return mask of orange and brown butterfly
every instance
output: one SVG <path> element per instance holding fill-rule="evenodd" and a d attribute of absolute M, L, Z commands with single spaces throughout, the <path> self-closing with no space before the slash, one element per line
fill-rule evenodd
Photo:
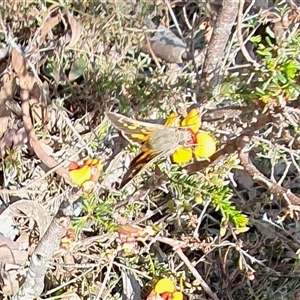
<path fill-rule="evenodd" d="M 164 124 L 160 124 L 135 120 L 120 114 L 111 112 L 107 112 L 107 116 L 115 127 L 131 142 L 137 143 L 141 145 L 141 153 L 132 160 L 127 171 L 124 176 L 119 188 L 123 187 L 129 182 L 149 164 L 160 158 L 165 158 L 171 154 L 173 162 L 178 163 L 185 163 L 191 160 L 194 156 L 197 158 L 202 157 L 210 157 L 215 151 L 215 143 L 212 137 L 206 133 L 200 133 L 199 128 L 201 124 L 201 120 L 200 115 L 197 109 L 192 109 L 185 118 L 182 119 L 174 113 L 169 116 Z M 211 149 L 208 151 L 203 143 L 204 136 L 209 140 L 208 143 Z"/>
<path fill-rule="evenodd" d="M 71 162 L 71 163 L 68 168 L 69 170 L 69 175 L 73 183 L 81 187 L 84 194 L 90 194 L 95 190 L 96 184 L 100 177 L 103 165 L 101 160 L 95 159 L 86 159 L 88 160 L 84 160 L 82 164 L 78 164 L 77 162 Z"/>

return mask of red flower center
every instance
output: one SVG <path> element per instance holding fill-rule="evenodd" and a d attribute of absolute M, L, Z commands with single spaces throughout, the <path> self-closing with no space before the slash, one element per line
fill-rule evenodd
<path fill-rule="evenodd" d="M 165 293 L 160 294 L 161 298 L 164 300 L 172 300 L 172 294 L 167 292 Z"/>
<path fill-rule="evenodd" d="M 192 129 L 189 128 L 187 129 L 190 133 L 190 135 L 191 139 L 185 144 L 189 145 L 193 145 L 197 144 L 197 140 L 196 137 L 197 133 L 193 132 Z"/>

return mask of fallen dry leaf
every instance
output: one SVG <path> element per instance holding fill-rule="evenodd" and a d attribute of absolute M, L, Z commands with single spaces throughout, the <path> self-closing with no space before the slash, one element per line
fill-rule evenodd
<path fill-rule="evenodd" d="M 183 55 L 186 51 L 186 45 L 184 41 L 176 36 L 172 31 L 163 25 L 158 25 L 157 29 L 153 35 L 147 37 L 151 46 L 148 45 L 147 40 L 143 41 L 142 50 L 150 54 L 152 49 L 154 54 L 158 57 L 163 59 L 169 62 L 176 63 L 183 63 Z M 148 17 L 144 21 L 144 25 L 149 29 L 153 29 L 156 27 L 152 21 Z"/>
<path fill-rule="evenodd" d="M 3 282 L 1 285 L 2 290 L 3 294 L 7 296 L 11 296 L 15 294 L 19 289 L 21 284 L 22 284 L 21 281 L 22 277 L 19 277 L 25 275 L 25 269 L 20 271 L 20 267 L 8 264 L 6 264 L 4 268 L 1 270 Z"/>
<path fill-rule="evenodd" d="M 29 101 L 40 101 L 41 97 L 41 90 L 37 82 L 37 79 L 27 71 L 27 65 L 25 59 L 16 49 L 12 49 L 12 60 L 11 64 L 17 74 L 19 78 L 19 82 L 21 90 L 20 95 L 22 102 L 22 117 L 25 128 L 27 133 L 29 137 L 29 141 L 30 145 L 39 159 L 51 169 L 57 165 L 57 161 L 50 156 L 46 154 L 37 138 L 32 124 Z M 73 185 L 71 181 L 67 170 L 62 167 L 58 167 L 55 171 L 58 175 L 64 178 L 68 184 Z"/>
<path fill-rule="evenodd" d="M 2 219 L 5 218 L 10 215 L 14 216 L 15 215 L 20 215 L 20 210 L 26 217 L 31 218 L 36 222 L 39 228 L 40 232 L 40 237 L 42 237 L 46 231 L 49 225 L 51 220 L 50 216 L 45 210 L 42 205 L 36 202 L 29 200 L 19 200 L 19 201 L 12 204 L 0 215 L 0 222 L 2 222 Z"/>
<path fill-rule="evenodd" d="M 17 130 L 13 129 L 11 129 L 7 130 L 4 135 L 0 142 L 0 152 L 2 156 L 2 158 L 5 154 L 5 152 L 6 148 L 10 148 L 15 149 L 19 147 L 21 147 L 28 142 L 28 137 L 24 127 L 21 128 Z"/>
<path fill-rule="evenodd" d="M 6 106 L 6 102 L 7 100 L 13 98 L 16 82 L 15 76 L 12 74 L 8 74 L 3 77 L 3 85 L 0 91 L 0 138 L 2 137 L 5 132 L 6 132 L 10 115 L 10 111 L 8 110 Z"/>
<path fill-rule="evenodd" d="M 86 62 L 84 58 L 82 57 L 81 57 L 77 59 L 72 63 L 71 68 L 69 73 L 68 78 L 70 82 L 74 81 L 79 78 L 79 77 L 83 75 L 84 71 L 86 68 Z"/>
<path fill-rule="evenodd" d="M 15 49 L 12 50 L 11 59 L 11 63 L 12 67 L 17 74 L 20 80 L 20 85 L 21 89 L 32 91 L 35 83 L 36 83 L 36 81 L 34 77 L 30 75 L 30 74 L 27 70 L 27 65 L 25 60 L 22 54 L 21 54 Z M 38 94 L 33 98 L 39 99 L 39 94 Z M 38 89 L 34 89 L 35 92 Z"/>
<path fill-rule="evenodd" d="M 123 289 L 123 299 L 142 299 L 141 296 L 141 287 L 138 281 L 133 274 L 130 274 L 125 268 L 121 268 L 121 274 Z M 131 296 L 134 295 L 134 297 Z"/>
<path fill-rule="evenodd" d="M 66 48 L 71 48 L 76 45 L 80 38 L 82 31 L 82 26 L 80 22 L 78 22 L 70 12 L 67 12 L 67 16 L 68 20 L 71 30 L 72 34 L 71 39 L 69 43 Z"/>
<path fill-rule="evenodd" d="M 251 176 L 245 170 L 241 170 L 237 169 L 235 170 L 234 171 L 234 178 L 237 184 L 239 184 L 242 188 L 247 189 L 253 188 L 254 182 Z"/>
<path fill-rule="evenodd" d="M 17 242 L 13 241 L 9 238 L 5 237 L 1 232 L 0 235 L 0 247 L 4 246 L 5 247 L 12 249 L 18 249 L 18 245 L 19 246 Z M 1 261 L 1 256 L 2 254 L 0 251 L 0 259 Z"/>
<path fill-rule="evenodd" d="M 26 261 L 28 254 L 27 256 L 27 251 L 23 250 L 19 250 L 19 244 L 16 242 L 11 241 L 10 239 L 0 235 L 0 250 L 1 248 L 0 255 L 0 262 L 3 263 L 7 263 L 17 265 L 21 265 Z"/>
<path fill-rule="evenodd" d="M 39 44 L 42 45 L 44 42 L 47 35 L 52 29 L 53 28 L 58 24 L 59 24 L 60 20 L 60 16 L 58 15 L 55 16 L 50 18 L 46 20 L 43 24 L 41 28 L 41 32 Z"/>
<path fill-rule="evenodd" d="M 0 233 L 0 262 L 3 266 L 1 269 L 1 277 L 3 282 L 1 283 L 2 292 L 7 296 L 13 295 L 20 287 L 20 266 L 24 264 L 28 257 L 28 251 L 20 250 L 20 244 L 11 240 L 12 236 L 10 238 L 6 237 Z M 5 218 L 0 221 L 5 222 L 4 219 L 8 220 L 8 217 Z M 8 226 L 8 222 L 7 222 L 2 224 L 7 224 Z"/>

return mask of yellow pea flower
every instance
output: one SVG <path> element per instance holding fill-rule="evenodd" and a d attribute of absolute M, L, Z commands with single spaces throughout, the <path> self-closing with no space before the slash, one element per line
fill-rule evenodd
<path fill-rule="evenodd" d="M 176 163 L 186 163 L 192 160 L 194 154 L 196 159 L 207 158 L 213 155 L 216 151 L 216 145 L 215 141 L 212 136 L 205 132 L 199 130 L 201 124 L 201 120 L 198 112 L 196 109 L 192 109 L 186 117 L 182 121 L 180 125 L 182 127 L 187 127 L 190 132 L 192 137 L 190 142 L 185 146 L 181 146 L 176 150 L 172 156 L 172 160 Z M 167 126 L 175 126 L 170 120 L 174 119 L 174 114 L 172 114 L 167 120 L 165 124 Z"/>
<path fill-rule="evenodd" d="M 201 125 L 201 119 L 198 111 L 196 110 L 198 109 L 192 109 L 184 119 L 182 120 L 181 125 L 182 127 L 186 127 L 188 128 L 194 133 L 198 132 L 199 129 Z"/>
<path fill-rule="evenodd" d="M 173 282 L 170 279 L 166 278 L 161 278 L 156 284 L 154 290 L 157 294 L 169 293 L 173 293 L 175 290 L 175 286 Z"/>
<path fill-rule="evenodd" d="M 212 156 L 216 151 L 216 143 L 213 137 L 209 134 L 205 132 L 198 132 L 196 135 L 196 141 L 197 147 L 196 145 L 194 151 L 196 158 L 197 159 L 204 158 L 208 158 Z"/>
<path fill-rule="evenodd" d="M 177 292 L 175 288 L 175 284 L 170 279 L 166 278 L 161 278 L 156 284 L 154 288 L 154 293 L 158 294 L 160 297 L 160 299 L 167 300 L 183 300 L 183 293 L 181 292 Z M 150 294 L 150 295 L 147 299 L 149 300 L 156 299 L 155 295 Z"/>
<path fill-rule="evenodd" d="M 79 165 L 77 162 L 72 162 L 69 166 L 69 175 L 73 183 L 81 187 L 84 193 L 88 194 L 92 193 L 100 176 L 102 169 L 102 163 L 100 160 L 96 159 L 88 159 L 83 161 L 83 163 Z"/>

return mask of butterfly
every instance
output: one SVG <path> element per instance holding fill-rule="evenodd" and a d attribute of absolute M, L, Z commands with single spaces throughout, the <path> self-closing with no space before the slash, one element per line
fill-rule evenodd
<path fill-rule="evenodd" d="M 187 127 L 180 127 L 180 117 L 173 113 L 167 120 L 165 124 L 160 124 L 135 120 L 120 114 L 111 112 L 106 112 L 107 116 L 111 122 L 117 129 L 121 131 L 125 138 L 132 142 L 137 143 L 141 145 L 141 153 L 134 158 L 131 162 L 128 169 L 125 174 L 119 187 L 122 188 L 126 185 L 147 166 L 160 158 L 165 158 L 174 153 L 178 147 L 184 147 L 192 138 L 192 131 Z M 198 113 L 196 118 L 199 118 Z"/>

